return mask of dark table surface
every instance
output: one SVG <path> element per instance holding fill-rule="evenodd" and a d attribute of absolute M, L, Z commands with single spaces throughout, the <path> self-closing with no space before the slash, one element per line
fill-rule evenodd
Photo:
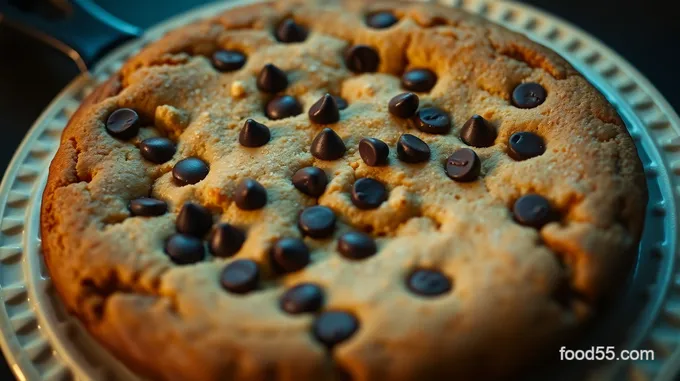
<path fill-rule="evenodd" d="M 648 77 L 669 101 L 676 110 L 680 110 L 680 76 L 676 70 L 680 48 L 680 24 L 675 13 L 668 11 L 668 0 L 648 0 L 643 2 L 631 0 L 523 0 L 519 2 L 531 4 L 563 18 L 580 27 L 600 39 L 624 57 Z M 0 141 L 0 169 L 3 173 L 16 148 L 31 125 L 54 96 L 78 74 L 75 64 L 60 53 L 0 24 L 0 130 L 2 134 Z M 145 28 L 191 7 L 211 2 L 210 0 L 164 0 L 161 7 L 158 0 L 95 0 L 110 12 L 135 25 Z M 15 380 L 4 361 L 0 361 L 0 380 Z"/>

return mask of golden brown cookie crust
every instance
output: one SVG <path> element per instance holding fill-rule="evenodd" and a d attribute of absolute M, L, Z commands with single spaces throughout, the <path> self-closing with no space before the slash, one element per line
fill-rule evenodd
<path fill-rule="evenodd" d="M 647 196 L 643 174 L 634 144 L 612 106 L 560 56 L 526 38 L 458 10 L 433 5 L 329 0 L 265 3 L 240 8 L 177 30 L 145 48 L 85 101 L 64 131 L 43 198 L 41 223 L 44 254 L 55 286 L 67 306 L 103 344 L 139 373 L 158 380 L 325 380 L 339 377 L 339 368 L 357 380 L 492 379 L 514 372 L 577 330 L 590 315 L 598 300 L 615 290 L 626 274 L 641 233 Z M 318 202 L 297 191 L 289 181 L 297 169 L 313 164 L 325 170 L 331 182 L 318 203 L 334 210 L 340 222 L 333 239 L 306 241 L 313 250 L 312 263 L 302 271 L 281 277 L 272 274 L 267 253 L 273 242 L 282 237 L 301 237 L 295 223 L 300 210 Z M 240 252 L 231 259 L 211 258 L 188 267 L 173 264 L 164 253 L 164 242 L 174 231 L 176 212 L 188 200 L 210 207 L 217 218 L 245 229 L 249 237 Z M 319 283 L 327 294 L 324 308 L 350 310 L 361 322 L 358 332 L 330 353 L 310 335 L 314 314 L 291 316 L 280 310 L 278 301 L 284 289 L 303 281 Z M 438 83 L 430 93 L 420 95 L 422 105 L 436 105 L 450 112 L 454 127 L 447 136 L 421 133 L 387 112 L 389 99 L 401 92 L 399 78 L 406 68 L 425 67 L 437 72 Z M 474 149 L 482 160 L 482 179 L 464 185 L 450 180 L 442 169 L 447 156 L 465 145 L 458 138 L 461 126 L 474 114 L 481 114 L 499 129 L 495 146 Z M 350 104 L 333 127 L 349 149 L 340 161 L 318 161 L 308 152 L 312 139 L 321 128 L 309 122 L 306 111 L 325 92 L 343 96 Z M 306 112 L 293 118 L 269 122 L 262 112 L 266 96 L 258 91 L 254 79 L 264 64 L 272 62 L 288 73 L 290 84 L 284 93 L 297 96 Z M 240 257 L 259 262 L 265 281 L 260 290 L 241 297 L 222 290 L 218 276 L 224 265 Z M 514 200 L 530 192 L 547 197 L 563 217 L 538 231 L 515 224 L 510 209 Z M 428 300 L 409 293 L 403 283 L 407 272 L 418 266 L 436 267 L 453 278 L 453 290 L 445 296 Z M 339 234 L 355 229 L 370 231 L 377 239 L 380 253 L 362 262 L 345 261 L 334 249 Z M 391 196 L 380 208 L 366 212 L 353 206 L 348 195 L 353 181 L 364 176 L 386 183 Z M 137 138 L 125 143 L 108 135 L 103 124 L 110 113 L 121 106 L 135 109 L 146 121 Z M 375 46 L 381 57 L 379 73 L 355 75 L 344 66 L 341 53 L 349 43 Z M 518 130 L 535 132 L 546 138 L 547 152 L 531 160 L 513 161 L 507 154 L 507 139 Z M 263 210 L 243 212 L 232 203 L 232 193 L 239 180 L 254 177 L 267 188 L 269 201 Z M 137 147 L 142 138 L 164 134 L 179 142 L 177 155 L 167 164 L 153 165 L 142 158 Z M 210 175 L 198 184 L 179 187 L 173 183 L 171 169 L 178 160 L 195 155 L 210 163 Z M 411 133 L 425 140 L 433 151 L 428 164 L 407 164 L 397 160 L 395 146 L 401 133 Z M 545 103 L 534 109 L 517 109 L 509 103 L 511 91 L 521 82 L 538 82 L 549 91 Z M 390 146 L 389 167 L 369 167 L 360 159 L 357 147 L 362 137 L 378 137 Z M 269 125 L 273 139 L 261 149 L 239 146 L 238 131 L 247 117 Z M 312 32 L 303 44 L 280 44 L 270 32 L 283 17 L 292 17 Z M 168 201 L 170 213 L 156 218 L 129 217 L 128 201 L 149 195 Z M 239 49 L 249 57 L 245 67 L 233 73 L 216 72 L 207 58 L 217 49 Z M 374 10 L 392 10 L 401 21 L 387 30 L 367 28 L 364 16 Z M 574 292 L 566 303 L 555 296 L 566 286 Z"/>

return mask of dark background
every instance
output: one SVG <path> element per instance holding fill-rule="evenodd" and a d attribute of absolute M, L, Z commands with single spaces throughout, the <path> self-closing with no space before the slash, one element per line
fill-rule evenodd
<path fill-rule="evenodd" d="M 520 0 L 519 2 L 530 4 L 562 17 L 600 39 L 620 54 L 647 76 L 669 101 L 676 110 L 680 110 L 680 76 L 677 72 L 680 44 L 680 24 L 675 13 L 669 10 L 667 0 L 587 0 Z M 60 53 L 0 24 L 0 171 L 4 172 L 16 148 L 31 125 L 51 100 L 78 72 L 74 63 Z M 135 25 L 145 28 L 191 7 L 211 2 L 206 0 L 94 0 L 106 9 L 117 16 Z M 0 361 L 0 381 L 10 381 L 14 379 L 4 361 Z M 35 0 L 19 0 L 27 2 Z"/>

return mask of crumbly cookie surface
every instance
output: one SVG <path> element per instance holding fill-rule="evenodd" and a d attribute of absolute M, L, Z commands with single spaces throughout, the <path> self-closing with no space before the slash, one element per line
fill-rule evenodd
<path fill-rule="evenodd" d="M 142 375 L 161 380 L 353 380 L 498 379 L 518 371 L 575 332 L 591 315 L 599 299 L 614 291 L 626 275 L 642 230 L 647 193 L 637 152 L 620 118 L 604 98 L 559 56 L 525 38 L 463 12 L 430 4 L 337 1 L 275 2 L 239 8 L 173 32 L 143 50 L 86 100 L 65 131 L 44 194 L 41 224 L 44 253 L 55 286 L 69 308 L 105 346 Z M 404 86 L 415 89 L 420 114 L 413 115 L 412 100 Z M 435 107 L 450 119 L 450 130 L 441 115 L 422 116 Z M 517 102 L 520 85 L 534 86 Z M 297 112 L 294 117 L 270 118 Z M 182 211 L 189 202 L 197 208 Z"/>

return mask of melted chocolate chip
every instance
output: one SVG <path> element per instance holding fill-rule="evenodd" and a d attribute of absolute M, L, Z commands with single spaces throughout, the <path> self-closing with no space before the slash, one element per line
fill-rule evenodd
<path fill-rule="evenodd" d="M 509 155 L 514 159 L 520 161 L 525 160 L 542 155 L 545 151 L 545 145 L 543 139 L 539 136 L 530 132 L 517 132 L 512 135 L 509 140 Z"/>
<path fill-rule="evenodd" d="M 193 236 L 184 234 L 175 234 L 170 237 L 166 243 L 165 250 L 168 255 L 173 262 L 180 265 L 192 264 L 203 260 L 205 253 L 205 249 L 202 240 Z"/>
<path fill-rule="evenodd" d="M 522 225 L 532 227 L 539 229 L 552 220 L 553 214 L 552 209 L 548 200 L 541 196 L 536 194 L 528 194 L 516 200 L 513 207 L 513 212 L 515 220 Z"/>
<path fill-rule="evenodd" d="M 256 289 L 258 285 L 260 277 L 260 272 L 257 263 L 248 259 L 241 259 L 239 260 L 235 260 L 228 264 L 223 270 L 220 276 L 221 285 L 226 290 L 236 294 L 244 294 L 252 291 Z"/>
<path fill-rule="evenodd" d="M 310 253 L 308 248 L 302 240 L 294 238 L 284 238 L 277 241 L 270 251 L 270 254 L 273 268 L 280 273 L 287 273 L 299 271 L 308 265 L 310 261 Z"/>
<path fill-rule="evenodd" d="M 359 323 L 355 316 L 348 312 L 342 311 L 326 311 L 319 315 L 314 322 L 312 330 L 315 338 L 329 348 L 331 348 L 338 344 L 347 340 L 359 329 Z"/>
<path fill-rule="evenodd" d="M 338 241 L 337 249 L 343 257 L 353 260 L 359 260 L 367 258 L 373 255 L 377 252 L 377 247 L 375 242 L 369 235 L 359 232 L 350 232 L 342 235 Z"/>
<path fill-rule="evenodd" d="M 420 163 L 429 160 L 431 152 L 429 147 L 425 142 L 413 135 L 409 134 L 403 134 L 400 138 L 397 144 L 397 152 L 399 160 L 409 163 Z"/>
<path fill-rule="evenodd" d="M 540 84 L 534 83 L 522 83 L 514 89 L 512 96 L 512 102 L 515 107 L 525 109 L 534 108 L 544 103 L 547 96 L 547 92 Z"/>
<path fill-rule="evenodd" d="M 445 134 L 449 132 L 451 128 L 451 120 L 446 112 L 438 108 L 432 107 L 424 108 L 418 111 L 412 119 L 417 129 L 424 132 L 434 134 Z"/>
<path fill-rule="evenodd" d="M 258 75 L 257 82 L 257 87 L 262 91 L 268 93 L 276 93 L 285 89 L 288 85 L 288 81 L 286 73 L 274 65 L 272 64 L 266 64 Z"/>
<path fill-rule="evenodd" d="M 265 125 L 257 122 L 252 119 L 247 119 L 239 134 L 239 141 L 242 146 L 253 148 L 260 147 L 268 143 L 271 137 L 269 128 Z"/>
<path fill-rule="evenodd" d="M 213 67 L 217 70 L 221 72 L 230 72 L 238 70 L 244 66 L 246 62 L 246 56 L 242 53 L 238 51 L 230 50 L 217 50 L 212 56 L 212 61 Z"/>
<path fill-rule="evenodd" d="M 413 69 L 404 73 L 401 79 L 402 87 L 407 90 L 415 92 L 428 92 L 433 88 L 437 81 L 437 75 L 429 69 Z"/>
<path fill-rule="evenodd" d="M 305 194 L 312 197 L 319 197 L 324 193 L 328 182 L 328 178 L 324 171 L 316 167 L 307 167 L 299 170 L 293 175 L 292 182 L 296 189 Z"/>
<path fill-rule="evenodd" d="M 479 115 L 473 115 L 463 126 L 460 136 L 462 141 L 467 145 L 480 148 L 485 147 L 489 147 L 493 145 L 497 136 L 497 133 L 495 127 L 491 125 L 488 121 Z"/>
<path fill-rule="evenodd" d="M 481 170 L 481 161 L 475 152 L 468 148 L 462 148 L 453 153 L 447 160 L 446 167 L 446 174 L 452 179 L 459 182 L 469 182 L 474 181 L 479 177 Z"/>
<path fill-rule="evenodd" d="M 199 237 L 203 237 L 211 228 L 213 221 L 211 212 L 203 206 L 191 202 L 187 202 L 183 206 L 176 220 L 176 227 L 178 232 Z"/>
<path fill-rule="evenodd" d="M 270 100 L 267 104 L 265 109 L 265 113 L 268 118 L 272 120 L 278 120 L 298 115 L 302 113 L 302 107 L 295 97 L 287 95 L 281 95 L 283 96 L 278 96 Z"/>
<path fill-rule="evenodd" d="M 298 219 L 298 227 L 304 235 L 314 238 L 326 238 L 332 235 L 335 229 L 336 221 L 336 217 L 333 211 L 328 207 L 317 205 L 305 209 L 300 215 Z"/>
<path fill-rule="evenodd" d="M 134 137 L 138 134 L 140 123 L 139 117 L 136 111 L 128 108 L 122 108 L 114 111 L 108 118 L 106 124 L 106 129 L 109 134 L 114 137 L 123 140 L 128 140 Z"/>
<path fill-rule="evenodd" d="M 167 211 L 167 203 L 161 200 L 145 197 L 134 199 L 135 200 L 130 201 L 129 206 L 130 213 L 134 216 L 141 216 L 145 217 L 158 216 L 165 214 Z"/>
<path fill-rule="evenodd" d="M 252 179 L 244 179 L 237 187 L 234 192 L 233 199 L 238 208 L 242 210 L 255 210 L 263 208 L 267 202 L 267 191 L 260 183 Z"/>
<path fill-rule="evenodd" d="M 387 11 L 380 11 L 368 15 L 366 19 L 366 24 L 370 27 L 376 29 L 385 29 L 391 27 L 399 21 L 391 12 Z"/>
<path fill-rule="evenodd" d="M 426 297 L 432 297 L 444 294 L 450 291 L 452 286 L 450 279 L 439 271 L 427 269 L 418 269 L 411 273 L 407 280 L 407 286 L 409 290 L 418 295 Z"/>
<path fill-rule="evenodd" d="M 177 162 L 175 165 L 172 172 L 175 180 L 179 185 L 185 185 L 196 184 L 205 178 L 209 172 L 209 167 L 204 161 L 196 157 L 190 157 Z"/>
<path fill-rule="evenodd" d="M 378 208 L 388 197 L 388 193 L 384 185 L 380 182 L 376 180 L 368 178 L 361 178 L 354 183 L 351 196 L 353 204 L 358 208 L 363 210 L 374 209 Z"/>
<path fill-rule="evenodd" d="M 237 228 L 227 223 L 219 223 L 214 229 L 210 238 L 209 247 L 212 254 L 217 257 L 231 257 L 239 251 L 246 239 L 244 232 Z"/>
<path fill-rule="evenodd" d="M 345 63 L 349 70 L 355 73 L 365 73 L 377 71 L 380 63 L 380 57 L 377 51 L 371 47 L 366 45 L 354 45 L 345 52 Z"/>
<path fill-rule="evenodd" d="M 324 128 L 315 138 L 312 143 L 310 151 L 314 157 L 321 160 L 330 161 L 339 159 L 346 153 L 346 147 L 341 137 L 333 130 L 329 128 Z"/>
<path fill-rule="evenodd" d="M 282 296 L 280 302 L 280 306 L 282 310 L 290 314 L 294 314 L 309 313 L 317 311 L 322 307 L 324 300 L 324 293 L 321 287 L 312 283 L 301 283 L 287 290 Z"/>
<path fill-rule="evenodd" d="M 329 94 L 326 94 L 311 107 L 308 113 L 309 118 L 313 123 L 320 124 L 330 124 L 338 122 L 340 118 L 338 106 L 334 97 Z"/>
<path fill-rule="evenodd" d="M 176 146 L 170 139 L 162 137 L 154 137 L 143 140 L 140 144 L 140 154 L 147 160 L 157 164 L 162 164 L 172 159 L 176 151 Z"/>
<path fill-rule="evenodd" d="M 408 92 L 400 94 L 392 98 L 389 103 L 388 108 L 390 113 L 395 116 L 403 119 L 407 119 L 413 117 L 418 109 L 419 103 L 419 98 L 416 94 Z"/>
<path fill-rule="evenodd" d="M 362 159 L 368 166 L 381 166 L 387 164 L 389 152 L 389 148 L 387 144 L 380 140 L 375 138 L 363 138 L 359 144 L 359 151 Z"/>
<path fill-rule="evenodd" d="M 298 24 L 292 19 L 288 18 L 281 22 L 278 27 L 275 34 L 276 37 L 279 42 L 288 43 L 292 43 L 303 42 L 307 38 L 308 32 L 306 28 Z"/>

